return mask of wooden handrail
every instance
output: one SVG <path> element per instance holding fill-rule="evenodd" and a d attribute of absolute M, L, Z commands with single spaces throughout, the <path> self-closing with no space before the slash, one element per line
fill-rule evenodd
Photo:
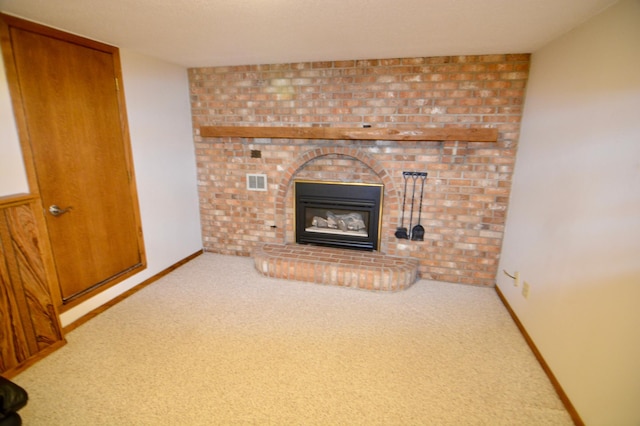
<path fill-rule="evenodd" d="M 232 137 L 255 138 L 310 139 L 345 140 L 378 140 L 401 141 L 456 141 L 479 142 L 497 142 L 498 130 L 494 128 L 460 128 L 456 127 L 436 128 L 408 129 L 382 128 L 348 128 L 326 127 L 293 127 L 231 126 L 201 126 L 200 131 L 200 137 Z"/>

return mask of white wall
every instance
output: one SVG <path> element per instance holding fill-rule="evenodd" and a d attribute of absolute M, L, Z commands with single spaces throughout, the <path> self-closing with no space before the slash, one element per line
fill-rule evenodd
<path fill-rule="evenodd" d="M 147 269 L 62 314 L 61 323 L 65 326 L 145 280 L 197 251 L 202 249 L 197 188 L 195 155 L 192 132 L 187 69 L 129 51 L 121 50 L 121 57 L 124 88 L 140 208 L 148 265 Z M 0 118 L 2 142 L 0 146 L 0 167 L 0 196 L 27 191 L 25 175 L 13 117 L 4 110 L 9 98 L 6 87 L 6 77 L 3 70 L 0 83 Z M 5 140 L 5 134 L 11 136 Z"/>
<path fill-rule="evenodd" d="M 526 300 L 512 280 L 500 273 L 496 282 L 587 425 L 640 425 L 640 214 L 640 0 L 627 0 L 619 3 L 533 54 L 500 268 L 512 273 L 518 271 L 530 285 L 530 295 Z"/>
<path fill-rule="evenodd" d="M 17 128 L 15 123 L 2 55 L 0 53 L 0 197 L 10 195 L 21 193 L 28 193 L 29 190 L 17 132 Z"/>

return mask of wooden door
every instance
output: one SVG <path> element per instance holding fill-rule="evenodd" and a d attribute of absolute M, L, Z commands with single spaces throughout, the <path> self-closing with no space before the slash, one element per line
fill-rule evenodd
<path fill-rule="evenodd" d="M 23 114 L 22 120 L 17 118 L 23 143 L 32 158 L 33 174 L 29 184 L 37 187 L 45 209 L 46 220 L 64 305 L 70 306 L 144 268 L 145 261 L 123 100 L 119 81 L 120 73 L 118 51 L 112 47 L 4 16 L 10 41 L 11 56 L 8 60 L 8 76 L 17 115 Z"/>

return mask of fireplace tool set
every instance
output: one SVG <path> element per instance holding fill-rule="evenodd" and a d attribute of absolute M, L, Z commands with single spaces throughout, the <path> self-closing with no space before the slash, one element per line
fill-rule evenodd
<path fill-rule="evenodd" d="M 413 241 L 423 241 L 425 232 L 424 228 L 421 224 L 421 211 L 424 189 L 424 184 L 427 176 L 427 172 L 408 172 L 403 172 L 404 186 L 404 191 L 401 218 L 401 226 L 397 228 L 395 234 L 396 238 L 403 239 L 410 239 Z M 409 228 L 404 228 L 404 218 L 407 195 L 407 182 L 410 176 L 413 180 L 409 221 Z M 413 219 L 415 197 L 416 185 L 418 178 L 421 178 L 420 199 L 418 209 L 418 223 L 412 227 Z"/>

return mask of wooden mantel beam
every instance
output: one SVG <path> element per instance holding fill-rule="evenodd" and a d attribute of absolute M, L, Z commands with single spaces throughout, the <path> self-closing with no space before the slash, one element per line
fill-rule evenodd
<path fill-rule="evenodd" d="M 200 137 L 226 137 L 292 139 L 360 140 L 418 141 L 457 141 L 480 142 L 496 142 L 499 134 L 496 128 L 459 128 L 455 127 L 439 128 L 406 129 L 384 128 L 348 128 L 326 127 L 281 127 L 241 126 L 201 126 L 200 131 Z"/>

